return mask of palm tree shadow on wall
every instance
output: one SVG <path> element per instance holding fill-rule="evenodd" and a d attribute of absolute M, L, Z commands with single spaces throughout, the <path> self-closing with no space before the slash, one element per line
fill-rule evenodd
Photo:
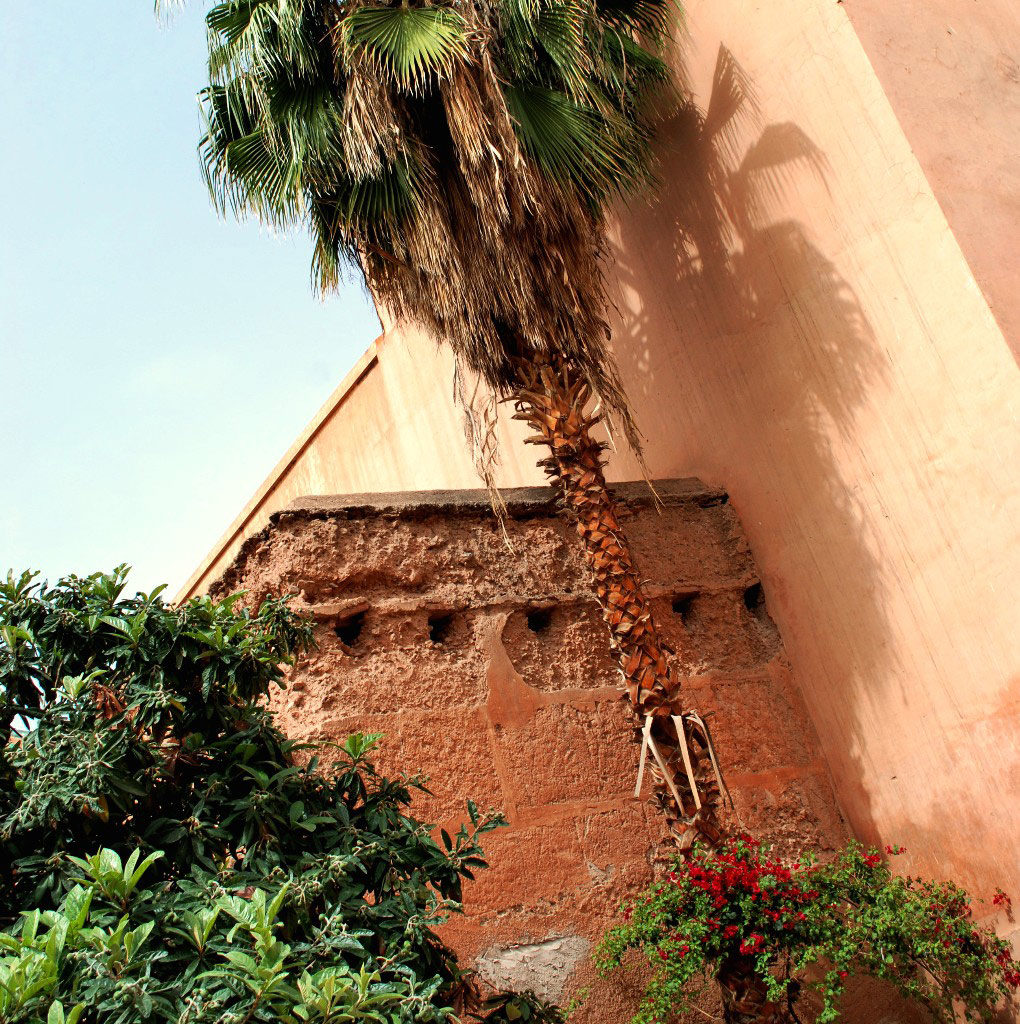
<path fill-rule="evenodd" d="M 685 101 L 666 118 L 659 131 L 662 186 L 648 207 L 635 203 L 621 219 L 616 271 L 622 308 L 632 307 L 616 326 L 614 348 L 642 429 L 651 437 L 676 438 L 673 471 L 681 473 L 719 460 L 703 453 L 724 450 L 723 460 L 733 467 L 743 459 L 771 478 L 754 484 L 783 530 L 779 549 L 789 551 L 803 535 L 811 535 L 810 552 L 824 552 L 828 571 L 802 571 L 797 580 L 796 609 L 828 609 L 817 634 L 800 628 L 814 647 L 813 665 L 832 666 L 825 681 L 800 676 L 803 688 L 827 686 L 831 692 L 824 702 L 805 695 L 825 735 L 827 714 L 850 713 L 856 742 L 851 750 L 830 741 L 826 753 L 841 784 L 841 799 L 862 839 L 877 841 L 861 776 L 862 709 L 867 687 L 896 676 L 888 660 L 881 566 L 861 505 L 840 471 L 840 447 L 853 448 L 855 419 L 869 390 L 886 386 L 889 365 L 854 291 L 798 221 L 775 215 L 792 191 L 809 187 L 822 201 L 821 216 L 830 216 L 826 157 L 796 124 L 765 124 L 750 80 L 730 52 L 720 47 L 707 110 Z M 726 407 L 702 401 L 700 381 L 732 381 L 732 403 Z M 662 408 L 662 378 L 676 380 L 675 405 Z M 747 525 L 759 512 L 737 505 Z M 786 492 L 809 496 L 798 503 L 783 501 Z M 735 482 L 724 479 L 710 482 L 733 488 Z"/>

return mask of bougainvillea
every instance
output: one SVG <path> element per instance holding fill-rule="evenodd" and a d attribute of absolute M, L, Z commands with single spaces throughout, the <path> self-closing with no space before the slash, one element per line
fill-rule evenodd
<path fill-rule="evenodd" d="M 689 861 L 677 861 L 667 876 L 643 892 L 623 911 L 623 922 L 609 932 L 596 953 L 596 965 L 605 973 L 621 966 L 629 950 L 640 950 L 652 968 L 652 978 L 634 1024 L 664 1021 L 684 1007 L 723 966 L 743 957 L 767 983 L 769 998 L 792 1005 L 804 985 L 818 990 L 820 1022 L 839 1018 L 839 998 L 850 975 L 863 974 L 889 980 L 906 996 L 924 1003 L 939 1021 L 990 1019 L 1000 1001 L 1012 998 L 1020 984 L 1020 965 L 1013 959 L 1009 944 L 972 920 L 972 898 L 957 885 L 894 875 L 881 853 L 852 843 L 826 864 L 806 857 L 793 864 L 783 862 L 749 836 L 729 840 L 716 851 L 697 850 Z M 1008 910 L 1008 897 L 1000 892 L 992 902 Z M 902 848 L 887 846 L 889 857 L 905 852 Z"/>

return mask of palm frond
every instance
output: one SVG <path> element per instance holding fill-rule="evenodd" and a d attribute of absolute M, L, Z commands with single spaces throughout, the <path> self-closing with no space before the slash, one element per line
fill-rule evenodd
<path fill-rule="evenodd" d="M 523 148 L 553 181 L 576 188 L 588 201 L 600 205 L 610 196 L 634 186 L 642 177 L 646 144 L 642 134 L 621 120 L 613 123 L 598 112 L 574 102 L 563 93 L 537 86 L 520 83 L 506 89 L 507 105 L 516 124 Z"/>
<path fill-rule="evenodd" d="M 386 168 L 375 178 L 348 179 L 331 195 L 331 204 L 335 214 L 348 232 L 369 236 L 381 226 L 393 226 L 420 207 L 426 183 L 419 168 L 411 159 L 401 159 Z"/>
<path fill-rule="evenodd" d="M 276 5 L 266 0 L 228 0 L 211 8 L 205 17 L 208 36 L 208 64 L 210 79 L 214 83 L 257 69 L 262 71 L 282 66 L 283 56 L 276 44 L 275 26 L 277 17 Z"/>
<path fill-rule="evenodd" d="M 275 134 L 286 138 L 288 147 L 298 159 L 310 167 L 335 166 L 344 162 L 344 111 L 335 91 L 320 80 L 301 79 L 296 81 L 289 78 L 280 77 L 266 83 L 264 89 L 268 104 L 266 122 L 275 126 Z"/>
<path fill-rule="evenodd" d="M 225 0 L 210 9 L 206 16 L 209 73 L 214 82 L 247 72 L 275 70 L 281 72 L 304 74 L 314 71 L 323 58 L 315 38 L 317 18 L 309 0 Z"/>
<path fill-rule="evenodd" d="M 448 8 L 399 6 L 395 7 L 361 7 L 349 14 L 342 22 L 341 35 L 345 47 L 351 56 L 365 55 L 381 70 L 390 76 L 395 85 L 409 91 L 419 91 L 427 80 L 448 72 L 454 61 L 467 55 L 467 43 L 464 18 Z"/>
<path fill-rule="evenodd" d="M 567 92 L 575 98 L 585 99 L 590 91 L 590 77 L 593 70 L 593 63 L 585 44 L 586 11 L 581 5 L 570 0 L 547 0 L 541 6 L 535 24 L 535 37 L 553 64 Z"/>
<path fill-rule="evenodd" d="M 313 279 L 320 291 L 325 292 L 335 287 L 341 278 L 343 266 L 359 260 L 380 259 L 398 263 L 399 258 L 393 251 L 392 238 L 399 233 L 401 223 L 419 213 L 428 197 L 429 183 L 421 165 L 411 158 L 404 158 L 384 168 L 377 176 L 370 178 L 345 177 L 335 182 L 328 192 L 316 191 L 308 205 L 310 226 L 316 243 L 313 259 Z"/>
<path fill-rule="evenodd" d="M 201 94 L 205 128 L 199 150 L 211 195 L 219 209 L 257 217 L 273 225 L 306 226 L 313 238 L 312 277 L 322 291 L 337 286 L 345 266 L 359 267 L 377 300 L 396 317 L 416 322 L 454 349 L 460 361 L 500 395 L 517 386 L 519 358 L 554 348 L 575 366 L 635 446 L 638 437 L 607 344 L 607 298 L 602 266 L 605 210 L 613 197 L 649 179 L 647 98 L 668 77 L 663 57 L 672 19 L 673 0 L 489 0 L 475 4 L 438 0 L 217 0 L 207 15 L 210 86 Z"/>
<path fill-rule="evenodd" d="M 595 55 L 595 75 L 603 88 L 602 95 L 610 101 L 618 112 L 626 114 L 640 109 L 643 98 L 654 89 L 666 86 L 670 80 L 670 71 L 664 60 L 638 43 L 629 32 L 603 25 L 595 38 L 589 38 L 588 44 Z"/>
<path fill-rule="evenodd" d="M 501 58 L 511 77 L 516 78 L 528 75 L 534 70 L 536 45 L 537 43 L 535 31 L 539 8 L 538 0 L 503 0 L 496 9 L 499 33 L 498 37 L 501 48 Z"/>
<path fill-rule="evenodd" d="M 228 89 L 212 86 L 201 94 L 206 131 L 200 143 L 200 155 L 209 189 L 220 210 L 232 209 L 239 216 L 252 214 L 275 226 L 283 226 L 300 217 L 302 164 L 297 155 L 264 127 L 257 124 L 246 131 L 255 119 L 245 116 L 236 104 L 231 104 Z"/>
<path fill-rule="evenodd" d="M 403 119 L 394 103 L 394 90 L 390 83 L 374 71 L 372 64 L 363 57 L 347 61 L 345 90 L 343 94 L 341 136 L 346 156 L 345 165 L 349 172 L 361 177 L 375 177 L 381 172 L 384 165 L 396 158 L 399 139 L 403 131 Z"/>
<path fill-rule="evenodd" d="M 675 20 L 683 15 L 683 8 L 679 0 L 595 0 L 598 17 L 607 23 L 636 34 L 657 48 L 670 36 Z"/>
<path fill-rule="evenodd" d="M 186 0 L 153 0 L 153 10 L 157 18 L 163 21 L 169 21 L 175 12 L 183 8 L 186 4 Z"/>

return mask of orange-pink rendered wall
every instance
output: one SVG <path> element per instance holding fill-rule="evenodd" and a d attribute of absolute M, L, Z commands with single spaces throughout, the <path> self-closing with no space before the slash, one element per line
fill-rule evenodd
<path fill-rule="evenodd" d="M 842 0 L 892 106 L 961 247 L 1015 354 L 1020 357 L 1020 106 L 1020 5 L 1014 0 Z"/>
<path fill-rule="evenodd" d="M 1020 632 L 1017 621 L 1020 438 L 1015 420 L 1020 388 L 1018 367 L 844 9 L 830 0 L 691 0 L 686 51 L 691 88 L 701 113 L 678 115 L 666 126 L 660 147 L 664 188 L 652 205 L 633 201 L 614 223 L 615 347 L 647 446 L 647 465 L 653 478 L 697 476 L 728 491 L 748 537 L 845 814 L 861 838 L 907 845 L 911 871 L 955 877 L 984 895 L 997 885 L 1020 890 Z M 228 564 L 243 537 L 264 526 L 269 512 L 304 494 L 478 486 L 451 398 L 451 360 L 412 330 L 391 326 L 297 444 L 184 591 L 201 590 Z M 504 424 L 503 484 L 541 482 L 516 425 Z M 609 464 L 613 480 L 639 476 L 635 459 L 622 453 Z"/>

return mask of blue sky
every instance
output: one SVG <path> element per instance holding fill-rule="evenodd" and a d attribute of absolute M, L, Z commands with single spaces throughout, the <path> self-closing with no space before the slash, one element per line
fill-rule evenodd
<path fill-rule="evenodd" d="M 195 95 L 203 80 L 205 4 L 195 1 L 164 26 L 157 21 L 148 0 L 55 0 L 47 4 L 4 4 L 0 13 L 0 92 L 5 116 L 0 196 L 0 413 L 0 569 L 33 567 L 48 576 L 109 568 L 123 560 L 135 566 L 131 582 L 145 590 L 164 580 L 177 589 L 379 330 L 377 317 L 358 279 L 325 303 L 312 296 L 307 239 L 275 237 L 255 224 L 219 220 L 208 202 L 196 155 L 199 122 Z"/>

